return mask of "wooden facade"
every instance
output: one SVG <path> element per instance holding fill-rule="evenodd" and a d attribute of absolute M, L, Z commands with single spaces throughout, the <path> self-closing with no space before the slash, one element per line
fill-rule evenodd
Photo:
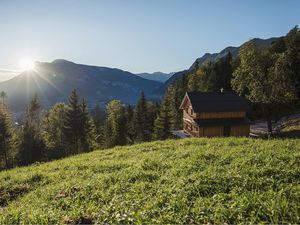
<path fill-rule="evenodd" d="M 196 102 L 192 102 L 188 92 L 184 98 L 180 107 L 183 111 L 183 128 L 184 132 L 191 136 L 196 137 L 210 137 L 233 136 L 249 136 L 250 130 L 250 125 L 249 121 L 246 116 L 247 107 L 245 107 L 245 104 L 241 104 L 237 101 L 243 101 L 243 99 L 235 97 L 233 94 L 229 95 L 208 94 L 196 93 L 192 93 L 193 98 L 192 99 Z M 197 96 L 200 96 L 200 100 L 197 102 Z M 208 104 L 213 106 L 211 107 L 207 107 Z M 207 95 L 207 101 L 204 100 Z M 233 100 L 231 102 L 231 95 Z M 225 100 L 221 101 L 223 97 Z"/>

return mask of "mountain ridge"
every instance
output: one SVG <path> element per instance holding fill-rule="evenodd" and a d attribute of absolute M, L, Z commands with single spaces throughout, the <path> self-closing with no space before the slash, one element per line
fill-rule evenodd
<path fill-rule="evenodd" d="M 86 97 L 90 106 L 99 103 L 105 105 L 105 103 L 113 99 L 118 99 L 127 104 L 134 104 L 137 100 L 139 93 L 143 90 L 149 99 L 156 97 L 151 95 L 152 90 L 158 87 L 161 83 L 142 78 L 132 73 L 115 68 L 92 66 L 76 63 L 62 59 L 58 59 L 51 62 L 36 62 L 34 71 L 26 71 L 11 79 L 0 83 L 0 90 L 8 93 L 9 104 L 13 111 L 23 109 L 30 99 L 33 94 L 37 93 L 43 106 L 47 108 L 58 102 L 66 102 L 72 90 L 77 88 L 79 95 Z"/>
<path fill-rule="evenodd" d="M 157 89 L 153 92 L 156 94 L 163 94 L 169 85 L 177 79 L 179 79 L 190 71 L 195 68 L 195 67 L 197 63 L 199 67 L 200 66 L 207 61 L 215 62 L 220 59 L 226 56 L 229 52 L 231 53 L 233 58 L 234 58 L 238 57 L 239 51 L 240 48 L 247 43 L 253 40 L 257 48 L 265 47 L 270 46 L 272 42 L 276 40 L 281 37 L 272 37 L 270 38 L 264 39 L 258 38 L 254 38 L 250 40 L 245 42 L 239 46 L 238 47 L 230 46 L 227 47 L 223 49 L 218 53 L 206 53 L 201 57 L 197 58 L 188 69 L 177 72 L 172 76 L 162 85 Z"/>
<path fill-rule="evenodd" d="M 168 73 L 164 73 L 159 71 L 151 73 L 141 73 L 135 74 L 141 77 L 146 79 L 158 81 L 162 83 L 163 83 L 173 75 L 174 75 L 175 72 Z"/>

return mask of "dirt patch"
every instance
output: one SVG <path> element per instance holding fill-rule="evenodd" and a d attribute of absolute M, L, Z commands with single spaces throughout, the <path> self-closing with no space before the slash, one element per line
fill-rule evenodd
<path fill-rule="evenodd" d="M 83 216 L 78 219 L 65 218 L 63 223 L 73 225 L 91 224 L 93 224 L 93 220 L 91 216 L 90 215 L 86 215 L 84 216 Z"/>
<path fill-rule="evenodd" d="M 29 192 L 30 190 L 29 185 L 27 184 L 23 184 L 9 189 L 0 189 L 0 205 L 1 207 L 5 207 L 9 202 L 14 200 L 19 197 Z"/>

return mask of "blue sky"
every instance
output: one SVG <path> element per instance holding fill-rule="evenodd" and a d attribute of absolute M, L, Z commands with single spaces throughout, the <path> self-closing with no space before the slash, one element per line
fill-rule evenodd
<path fill-rule="evenodd" d="M 295 25 L 300 25 L 300 1 L 296 0 L 275 1 L 265 0 L 208 0 L 106 0 L 68 0 L 34 1 L 0 0 L 0 69 L 20 70 L 19 61 L 27 57 L 40 61 L 52 61 L 58 58 L 62 58 L 79 63 L 85 64 L 114 67 L 134 72 L 149 72 L 160 71 L 167 72 L 178 71 L 189 67 L 195 59 L 207 52 L 218 52 L 228 46 L 237 46 L 254 37 L 266 38 L 284 35 Z"/>

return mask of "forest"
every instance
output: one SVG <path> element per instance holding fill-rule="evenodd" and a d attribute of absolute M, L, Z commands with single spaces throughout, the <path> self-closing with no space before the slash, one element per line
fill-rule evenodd
<path fill-rule="evenodd" d="M 104 109 L 97 105 L 89 111 L 85 97 L 79 96 L 75 88 L 71 94 L 67 103 L 56 103 L 52 108 L 45 110 L 40 103 L 38 95 L 34 95 L 25 110 L 22 122 L 17 125 L 12 117 L 7 103 L 9 99 L 5 92 L 1 91 L 0 116 L 0 168 L 4 169 L 57 159 L 72 155 L 99 149 L 144 142 L 172 138 L 172 130 L 182 129 L 182 115 L 178 107 L 186 91 L 218 91 L 222 89 L 226 91 L 234 91 L 248 99 L 249 103 L 253 108 L 249 115 L 251 119 L 259 119 L 263 118 L 267 121 L 269 134 L 272 135 L 272 123 L 282 116 L 293 112 L 300 108 L 300 29 L 296 26 L 284 36 L 275 41 L 268 48 L 259 48 L 251 41 L 242 46 L 238 58 L 233 58 L 231 53 L 215 62 L 206 61 L 203 65 L 197 65 L 184 76 L 173 83 L 166 91 L 160 102 L 147 101 L 147 97 L 142 90 L 138 102 L 134 105 L 125 105 L 119 100 L 111 100 Z"/>

